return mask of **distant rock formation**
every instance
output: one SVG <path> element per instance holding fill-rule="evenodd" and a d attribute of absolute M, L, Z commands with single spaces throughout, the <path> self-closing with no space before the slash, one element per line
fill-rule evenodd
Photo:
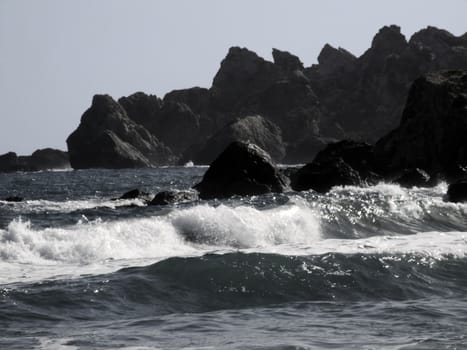
<path fill-rule="evenodd" d="M 320 54 L 319 63 L 306 70 L 308 76 L 325 112 L 320 127 L 328 136 L 374 142 L 398 125 L 407 96 L 409 88 L 414 80 L 424 74 L 442 69 L 467 69 L 467 44 L 466 37 L 456 37 L 445 31 L 430 26 L 414 34 L 408 42 L 400 32 L 400 27 L 392 25 L 381 29 L 373 39 L 371 47 L 361 56 L 356 58 L 341 49 L 337 50 L 327 45 Z M 338 130 L 342 131 L 344 135 L 339 135 Z"/>
<path fill-rule="evenodd" d="M 265 121 L 251 126 L 263 129 L 267 122 L 279 129 L 271 133 L 282 138 L 276 150 L 264 144 L 274 159 L 286 163 L 308 163 L 329 143 L 345 139 L 373 143 L 398 126 L 412 81 L 425 74 L 443 69 L 467 69 L 467 35 L 457 37 L 444 30 L 428 27 L 416 33 L 407 41 L 397 25 L 382 27 L 372 40 L 371 46 L 360 58 L 343 49 L 326 44 L 319 55 L 317 64 L 305 68 L 298 57 L 289 52 L 272 49 L 273 62 L 267 61 L 246 48 L 231 47 L 222 62 L 209 89 L 197 87 L 169 92 L 163 99 L 140 92 L 119 99 L 117 103 L 109 97 L 97 97 L 98 101 L 83 116 L 80 127 L 69 137 L 70 153 L 73 167 L 135 167 L 178 163 L 192 160 L 196 163 L 211 163 L 227 142 L 220 142 L 221 137 L 232 139 L 246 139 L 235 135 L 233 124 L 247 117 L 258 115 Z M 250 130 L 248 137 L 264 132 Z M 258 138 L 252 142 L 261 143 Z"/>
<path fill-rule="evenodd" d="M 444 71 L 436 73 L 429 74 L 416 80 L 411 88 L 401 122 L 399 127 L 377 142 L 376 149 L 379 158 L 383 160 L 385 171 L 389 173 L 408 168 L 420 168 L 426 171 L 431 176 L 440 176 L 450 180 L 458 178 L 463 169 L 467 167 L 467 71 Z"/>
<path fill-rule="evenodd" d="M 299 191 L 311 189 L 321 192 L 326 192 L 335 185 L 358 185 L 380 181 L 394 182 L 406 187 L 416 186 L 421 187 L 434 186 L 440 178 L 451 182 L 460 181 L 463 185 L 453 186 L 449 196 L 453 198 L 461 198 L 465 184 L 467 177 L 467 71 L 462 70 L 431 73 L 416 80 L 411 88 L 399 127 L 381 139 L 374 145 L 360 143 L 353 141 L 343 141 L 329 145 L 317 155 L 313 161 L 297 171 L 292 176 L 292 188 Z"/>
<path fill-rule="evenodd" d="M 36 171 L 56 169 L 63 169 L 70 168 L 69 158 L 67 153 L 56 149 L 47 148 L 37 150 L 29 156 L 18 156 L 15 152 L 10 152 L 0 156 L 0 172 L 29 171 Z"/>
<path fill-rule="evenodd" d="M 3 172 L 10 172 L 17 171 L 18 167 L 18 157 L 16 153 L 12 152 L 8 152 L 8 153 L 1 155 L 0 156 L 0 171 Z"/>
<path fill-rule="evenodd" d="M 204 144 L 203 148 L 199 151 L 194 150 L 196 154 L 189 156 L 185 156 L 185 159 L 194 161 L 197 164 L 210 164 L 231 142 L 238 141 L 250 142 L 255 144 L 270 154 L 273 160 L 277 162 L 282 161 L 285 155 L 285 147 L 282 138 L 280 129 L 271 122 L 258 115 L 254 116 L 248 116 L 240 119 L 226 126 L 214 135 Z"/>
<path fill-rule="evenodd" d="M 107 95 L 95 95 L 90 108 L 83 114 L 79 127 L 67 138 L 71 166 L 76 169 L 83 168 L 120 168 L 147 167 L 164 164 L 170 164 L 174 162 L 172 152 L 144 127 L 130 119 L 123 107 Z"/>

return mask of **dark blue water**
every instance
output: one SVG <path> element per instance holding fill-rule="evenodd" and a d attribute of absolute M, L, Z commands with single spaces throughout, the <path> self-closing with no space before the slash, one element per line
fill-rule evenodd
<path fill-rule="evenodd" d="M 206 167 L 110 171 L 101 170 L 0 174 L 0 199 L 17 194 L 26 200 L 18 203 L 0 202 L 0 349 L 384 349 L 467 349 L 467 205 L 443 202 L 444 184 L 432 189 L 402 189 L 395 185 L 381 184 L 367 188 L 337 188 L 324 196 L 312 192 L 276 194 L 219 201 L 201 201 L 165 207 L 148 207 L 140 200 L 111 200 L 136 187 L 154 194 L 162 189 L 187 189 L 201 179 Z"/>

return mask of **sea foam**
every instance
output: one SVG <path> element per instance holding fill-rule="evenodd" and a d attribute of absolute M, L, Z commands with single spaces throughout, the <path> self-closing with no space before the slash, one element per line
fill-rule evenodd
<path fill-rule="evenodd" d="M 71 272 L 66 267 L 73 267 L 72 273 L 100 273 L 117 269 L 124 266 L 145 265 L 175 256 L 198 256 L 207 253 L 222 253 L 235 251 L 272 253 L 288 255 L 315 255 L 328 253 L 357 254 L 414 254 L 440 258 L 447 254 L 463 257 L 467 251 L 467 232 L 421 232 L 414 235 L 376 235 L 372 237 L 353 239 L 330 239 L 322 234 L 320 211 L 305 201 L 296 200 L 281 206 L 262 210 L 249 206 L 241 205 L 237 206 L 200 204 L 186 208 L 176 208 L 164 215 L 112 221 L 95 220 L 90 222 L 84 221 L 74 225 L 56 228 L 36 229 L 29 222 L 18 219 L 11 222 L 5 230 L 0 230 L 0 264 L 6 279 L 12 278 L 27 265 L 26 277 L 31 277 L 36 273 L 54 275 Z M 39 268 L 41 265 L 54 266 L 50 269 Z"/>
<path fill-rule="evenodd" d="M 294 205 L 265 210 L 259 210 L 251 207 L 241 206 L 233 208 L 223 205 L 215 207 L 206 204 L 188 208 L 175 210 L 164 216 L 160 216 L 104 222 L 100 220 L 89 222 L 84 221 L 72 226 L 34 230 L 29 222 L 24 222 L 20 219 L 12 221 L 6 230 L 0 230 L 0 256 L 2 260 L 23 262 L 27 263 L 51 261 L 84 264 L 106 259 L 121 259 L 150 258 L 183 254 L 197 249 L 201 246 L 245 248 L 262 247 L 286 243 L 299 243 L 308 244 L 316 240 L 319 235 L 319 224 L 311 209 Z"/>

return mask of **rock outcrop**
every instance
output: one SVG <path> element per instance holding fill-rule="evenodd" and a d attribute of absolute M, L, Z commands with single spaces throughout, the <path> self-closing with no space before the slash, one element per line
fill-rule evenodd
<path fill-rule="evenodd" d="M 291 178 L 291 185 L 294 190 L 299 191 L 312 189 L 321 193 L 325 193 L 335 186 L 356 185 L 371 184 L 380 180 L 376 163 L 373 146 L 363 143 L 348 141 L 342 141 L 337 143 L 331 144 L 321 151 L 312 162 L 306 165 L 293 174 Z"/>
<path fill-rule="evenodd" d="M 462 180 L 464 181 L 459 181 L 448 186 L 447 196 L 446 196 L 448 201 L 455 202 L 455 203 L 462 202 L 467 202 L 467 180 Z"/>
<path fill-rule="evenodd" d="M 142 191 L 138 189 L 134 189 L 127 192 L 126 192 L 121 196 L 117 198 L 112 199 L 115 200 L 121 200 L 136 199 L 140 199 L 144 201 L 148 202 L 152 199 L 150 194 L 146 192 Z"/>
<path fill-rule="evenodd" d="M 70 168 L 70 163 L 68 153 L 63 151 L 50 148 L 43 149 L 39 149 L 32 153 L 27 162 L 29 168 L 34 169 L 40 170 L 55 169 L 61 169 Z"/>
<path fill-rule="evenodd" d="M 274 64 L 284 71 L 286 72 L 303 71 L 304 67 L 303 64 L 298 57 L 286 51 L 283 51 L 273 48 L 272 53 Z"/>
<path fill-rule="evenodd" d="M 283 192 L 286 187 L 286 180 L 276 167 L 267 153 L 254 144 L 241 142 L 232 142 L 214 161 L 205 174 L 201 182 L 194 187 L 198 191 L 201 199 L 224 198 L 236 195 L 244 196 L 247 195 L 257 195 L 272 192 Z"/>
<path fill-rule="evenodd" d="M 0 172 L 10 172 L 17 171 L 18 169 L 18 157 L 16 153 L 12 152 L 8 152 L 8 153 L 1 155 L 0 156 Z"/>
<path fill-rule="evenodd" d="M 70 168 L 69 158 L 67 152 L 49 148 L 36 150 L 29 156 L 18 156 L 15 152 L 10 152 L 0 156 L 0 172 L 29 171 L 36 171 L 56 169 L 63 169 Z"/>
<path fill-rule="evenodd" d="M 79 167 L 99 166 L 104 167 L 150 166 L 159 164 L 182 163 L 196 157 L 211 146 L 216 135 L 224 133 L 235 122 L 248 116 L 257 115 L 278 127 L 285 147 L 284 163 L 308 163 L 329 143 L 345 139 L 374 143 L 399 125 L 410 86 L 415 79 L 427 73 L 445 69 L 467 69 L 467 35 L 457 37 L 444 30 L 428 27 L 416 33 L 407 41 L 397 25 L 382 27 L 372 40 L 370 48 L 358 58 L 344 49 L 326 44 L 319 55 L 317 64 L 305 68 L 298 57 L 288 52 L 272 49 L 273 62 L 267 61 L 246 48 L 230 47 L 209 89 L 197 87 L 169 92 L 163 99 L 139 92 L 119 99 L 119 103 L 115 105 L 113 100 L 101 104 L 110 108 L 91 108 L 94 118 L 87 118 L 78 135 L 84 139 L 80 142 L 76 136 L 71 137 L 72 163 Z M 90 162 L 82 162 L 74 155 L 81 153 L 86 158 L 93 159 L 88 150 L 105 145 L 105 149 Z M 210 156 L 199 156 L 199 162 L 203 163 L 214 158 Z M 85 128 L 91 121 L 87 119 L 106 120 Z M 268 149 L 275 160 L 280 159 L 273 149 Z M 105 161 L 112 154 L 116 161 Z"/>
<path fill-rule="evenodd" d="M 450 181 L 458 177 L 459 169 L 467 166 L 467 71 L 444 71 L 425 76 L 417 79 L 411 88 L 401 122 L 399 127 L 377 142 L 376 149 L 378 158 L 382 159 L 384 167 L 387 173 L 409 168 L 422 168 L 431 176 L 441 176 Z"/>
<path fill-rule="evenodd" d="M 124 109 L 126 112 L 128 117 L 136 123 L 141 125 L 154 135 L 156 135 L 158 130 L 158 121 L 160 117 L 162 106 L 162 101 L 155 95 L 148 95 L 142 92 L 137 92 L 127 97 L 122 97 L 117 101 Z"/>
<path fill-rule="evenodd" d="M 326 117 L 321 120 L 320 129 L 328 133 L 324 136 L 362 140 L 374 142 L 396 127 L 399 123 L 410 86 L 414 80 L 424 74 L 442 69 L 467 69 L 467 44 L 464 37 L 456 37 L 445 31 L 430 26 L 414 34 L 408 42 L 401 33 L 399 27 L 394 25 L 382 28 L 373 39 L 371 47 L 362 56 L 355 58 L 340 49 L 334 49 L 327 44 L 320 55 L 319 64 L 305 70 L 321 103 Z M 340 136 L 339 130 L 345 134 Z"/>
<path fill-rule="evenodd" d="M 282 161 L 285 155 L 285 147 L 282 139 L 281 130 L 271 122 L 258 115 L 255 116 L 248 116 L 240 119 L 226 126 L 210 138 L 205 144 L 201 150 L 191 157 L 185 155 L 185 159 L 189 159 L 198 164 L 209 164 L 231 143 L 235 141 L 252 142 L 268 153 L 274 161 L 278 162 Z"/>
<path fill-rule="evenodd" d="M 218 109 L 224 111 L 233 111 L 239 108 L 246 98 L 254 94 L 263 90 L 277 81 L 280 75 L 279 69 L 271 62 L 267 61 L 260 57 L 255 53 L 245 48 L 236 47 L 232 47 L 225 58 L 221 63 L 221 67 L 213 79 L 212 90 L 215 106 Z"/>
<path fill-rule="evenodd" d="M 375 146 L 351 141 L 343 141 L 329 145 L 317 155 L 315 159 L 292 176 L 292 188 L 296 190 L 314 189 L 319 192 L 326 192 L 334 185 L 359 185 L 383 180 L 397 183 L 405 187 L 427 187 L 435 185 L 440 178 L 451 182 L 467 177 L 467 96 L 467 71 L 457 70 L 429 74 L 416 80 L 411 88 L 400 126 L 378 141 Z"/>
<path fill-rule="evenodd" d="M 123 107 L 107 95 L 95 95 L 90 108 L 83 114 L 79 127 L 68 137 L 67 141 L 71 165 L 74 169 L 85 168 L 119 168 L 148 167 L 163 164 L 170 164 L 174 162 L 171 151 L 152 134 L 140 124 L 135 123 L 127 114 Z"/>
<path fill-rule="evenodd" d="M 158 193 L 156 195 L 149 203 L 149 205 L 166 205 L 175 204 L 193 201 L 198 200 L 198 193 L 192 190 L 190 191 L 165 190 Z"/>

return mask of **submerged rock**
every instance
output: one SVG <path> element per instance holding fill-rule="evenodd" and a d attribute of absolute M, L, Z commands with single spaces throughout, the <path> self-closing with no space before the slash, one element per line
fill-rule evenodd
<path fill-rule="evenodd" d="M 125 193 L 121 196 L 117 198 L 112 199 L 114 200 L 118 200 L 135 199 L 142 199 L 146 201 L 149 201 L 150 199 L 150 194 L 146 192 L 142 191 L 138 189 L 134 189 Z"/>
<path fill-rule="evenodd" d="M 166 205 L 179 203 L 186 202 L 194 201 L 198 199 L 198 193 L 194 191 L 187 191 L 165 190 L 167 191 L 162 191 L 157 194 L 149 204 L 150 205 Z"/>
<path fill-rule="evenodd" d="M 450 184 L 448 187 L 447 196 L 447 200 L 451 202 L 467 202 L 467 180 L 463 180 L 458 182 Z"/>
<path fill-rule="evenodd" d="M 286 181 L 266 152 L 257 146 L 251 143 L 239 142 L 233 142 L 218 156 L 210 166 L 203 178 L 201 182 L 194 187 L 198 191 L 201 199 L 224 198 L 236 195 L 257 195 L 272 192 L 283 192 L 286 187 Z"/>
<path fill-rule="evenodd" d="M 22 202 L 24 199 L 22 197 L 16 196 L 10 196 L 4 199 L 4 200 L 8 202 Z"/>

